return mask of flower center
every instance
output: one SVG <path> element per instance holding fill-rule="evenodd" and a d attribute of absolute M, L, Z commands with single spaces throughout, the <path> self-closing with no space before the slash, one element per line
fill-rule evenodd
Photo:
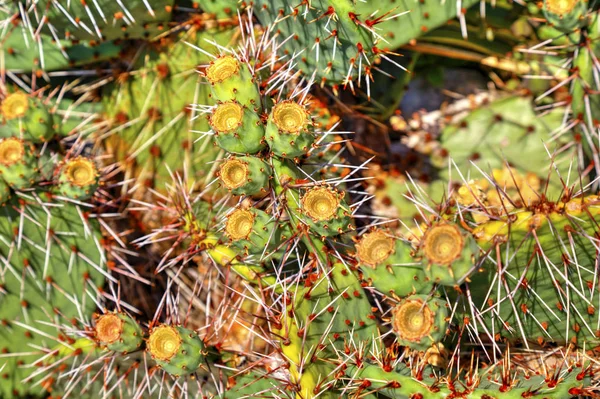
<path fill-rule="evenodd" d="M 21 92 L 17 92 L 11 94 L 4 99 L 1 106 L 2 112 L 6 119 L 13 119 L 24 116 L 27 111 L 29 107 L 29 99 L 27 94 Z"/>
<path fill-rule="evenodd" d="M 273 118 L 274 122 L 279 129 L 287 133 L 297 133 L 304 127 L 307 122 L 307 115 L 304 107 L 294 102 L 289 101 L 285 101 L 276 105 L 273 109 Z"/>
<path fill-rule="evenodd" d="M 408 300 L 400 304 L 393 310 L 393 330 L 403 339 L 414 341 L 418 341 L 428 335 L 433 325 L 433 314 L 429 307 L 420 300 Z"/>
<path fill-rule="evenodd" d="M 545 0 L 544 5 L 545 9 L 553 14 L 562 15 L 570 13 L 575 7 L 580 0 Z"/>
<path fill-rule="evenodd" d="M 370 265 L 375 266 L 386 260 L 392 253 L 394 249 L 394 239 L 386 235 L 384 231 L 378 230 L 364 235 L 357 245 L 357 255 L 360 261 Z"/>
<path fill-rule="evenodd" d="M 86 186 L 95 183 L 96 175 L 96 170 L 95 166 L 92 161 L 84 158 L 76 158 L 71 160 L 67 161 L 66 168 L 66 175 L 70 183 L 79 186 Z"/>
<path fill-rule="evenodd" d="M 302 208 L 307 215 L 313 219 L 319 221 L 330 220 L 335 215 L 340 203 L 340 198 L 337 191 L 324 187 L 317 187 L 309 190 L 301 199 Z"/>
<path fill-rule="evenodd" d="M 211 118 L 211 125 L 216 132 L 228 132 L 234 130 L 241 125 L 243 117 L 243 107 L 237 103 L 231 102 L 227 102 L 217 106 Z"/>
<path fill-rule="evenodd" d="M 464 240 L 460 231 L 455 225 L 447 224 L 441 224 L 430 227 L 426 232 L 424 240 L 422 244 L 425 256 L 431 263 L 446 265 L 450 264 L 460 256 L 464 245 Z"/>
<path fill-rule="evenodd" d="M 25 150 L 23 143 L 19 139 L 13 138 L 9 138 L 4 140 L 0 143 L 0 163 L 6 165 L 10 165 L 14 164 L 18 162 L 23 158 Z"/>
<path fill-rule="evenodd" d="M 239 64 L 238 60 L 234 57 L 229 55 L 225 55 L 220 57 L 213 61 L 206 71 L 206 77 L 212 84 L 222 82 L 224 81 L 237 73 L 239 69 Z"/>
<path fill-rule="evenodd" d="M 117 315 L 110 313 L 100 316 L 97 320 L 95 329 L 96 339 L 101 342 L 106 344 L 110 344 L 116 342 L 120 337 L 122 332 L 122 328 L 123 322 Z"/>
<path fill-rule="evenodd" d="M 248 170 L 247 165 L 243 162 L 237 159 L 230 159 L 223 163 L 220 169 L 220 176 L 223 183 L 226 188 L 230 189 L 234 189 L 242 186 L 247 182 Z"/>
<path fill-rule="evenodd" d="M 228 216 L 225 228 L 225 231 L 231 240 L 235 241 L 245 239 L 247 239 L 252 231 L 254 224 L 254 219 L 255 217 L 253 213 L 247 210 L 237 209 Z"/>
<path fill-rule="evenodd" d="M 148 342 L 148 350 L 152 356 L 161 360 L 167 361 L 175 355 L 181 346 L 181 338 L 178 331 L 173 327 L 165 325 L 162 325 L 152 330 Z"/>

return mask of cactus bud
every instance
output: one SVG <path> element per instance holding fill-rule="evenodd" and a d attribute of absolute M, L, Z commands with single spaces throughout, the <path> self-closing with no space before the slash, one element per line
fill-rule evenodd
<path fill-rule="evenodd" d="M 92 160 L 82 157 L 76 157 L 65 162 L 61 169 L 59 180 L 59 189 L 62 194 L 70 198 L 81 200 L 86 199 L 92 196 L 98 185 L 99 174 Z"/>
<path fill-rule="evenodd" d="M 105 346 L 110 350 L 127 353 L 135 350 L 139 348 L 143 341 L 143 333 L 138 323 L 126 314 L 122 313 L 107 313 L 97 318 L 94 331 L 96 341 L 101 345 Z"/>
<path fill-rule="evenodd" d="M 270 147 L 274 154 L 280 157 L 292 159 L 298 157 L 307 153 L 315 139 L 309 130 L 310 122 L 309 114 L 305 107 L 293 101 L 284 101 L 275 105 L 271 111 L 268 122 L 266 132 Z"/>
<path fill-rule="evenodd" d="M 217 144 L 222 148 L 229 152 L 246 154 L 252 154 L 257 152 L 264 148 L 264 130 L 259 117 L 255 112 L 251 112 L 243 107 L 240 103 L 233 101 L 218 104 L 209 120 L 212 129 L 215 134 Z"/>
<path fill-rule="evenodd" d="M 400 344 L 416 349 L 423 350 L 440 340 L 445 334 L 447 322 L 446 319 L 448 315 L 445 301 L 435 298 L 427 299 L 427 296 L 413 295 L 402 300 L 396 305 L 392 311 L 392 327 L 398 338 Z"/>
<path fill-rule="evenodd" d="M 38 174 L 37 161 L 37 157 L 34 152 L 34 147 L 20 139 L 11 137 L 0 140 L 0 172 L 5 182 L 10 186 L 16 189 L 21 189 L 30 187 L 36 180 Z"/>
<path fill-rule="evenodd" d="M 177 376 L 181 376 L 195 372 L 204 359 L 204 345 L 202 341 L 194 331 L 178 326 L 171 326 L 163 324 L 153 329 L 150 333 L 147 343 L 147 351 L 159 366 L 168 373 Z"/>
<path fill-rule="evenodd" d="M 224 162 L 221 166 L 219 172 L 220 179 L 224 187 L 230 190 L 235 195 L 254 195 L 259 193 L 267 188 L 269 183 L 269 177 L 273 174 L 270 166 L 260 159 L 252 157 L 244 157 L 238 158 L 232 157 Z"/>

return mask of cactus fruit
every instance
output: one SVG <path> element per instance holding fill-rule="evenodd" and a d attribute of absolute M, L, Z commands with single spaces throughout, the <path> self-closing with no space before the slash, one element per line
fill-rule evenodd
<path fill-rule="evenodd" d="M 344 200 L 344 193 L 339 191 L 334 188 L 325 185 L 321 186 L 316 186 L 306 189 L 300 198 L 299 218 L 305 223 L 318 235 L 324 237 L 329 237 L 338 235 L 347 231 L 351 228 L 350 211 Z"/>
<path fill-rule="evenodd" d="M 426 276 L 433 282 L 443 285 L 451 286 L 460 285 L 475 268 L 473 260 L 478 253 L 478 250 L 473 239 L 469 235 L 462 232 L 458 226 L 452 223 L 440 222 L 428 227 L 418 247 L 426 264 L 425 269 Z"/>
<path fill-rule="evenodd" d="M 309 151 L 314 140 L 309 128 L 311 122 L 307 110 L 301 105 L 295 102 L 287 100 L 276 104 L 272 109 L 268 121 L 265 134 L 272 152 L 276 155 L 283 158 L 293 159 L 305 154 Z"/>
<path fill-rule="evenodd" d="M 96 320 L 94 331 L 94 337 L 98 344 L 107 348 L 112 351 L 124 353 L 125 354 L 136 350 L 140 348 L 143 342 L 143 333 L 141 328 L 135 320 L 125 313 L 119 312 L 101 314 Z"/>
<path fill-rule="evenodd" d="M 402 299 L 392 310 L 392 329 L 397 336 L 399 344 L 415 349 L 425 350 L 433 344 L 441 341 L 446 332 L 448 313 L 447 309 L 448 305 L 445 301 L 435 298 L 427 298 L 427 296 L 417 295 L 413 295 Z"/>
<path fill-rule="evenodd" d="M 58 180 L 58 189 L 66 197 L 78 200 L 82 200 L 89 199 L 94 193 L 99 183 L 99 173 L 93 161 L 87 158 L 79 156 L 65 161 L 61 168 Z"/>
<path fill-rule="evenodd" d="M 18 91 L 8 95 L 2 102 L 1 107 L 3 117 L 7 120 L 7 125 L 14 135 L 22 134 L 22 137 L 33 142 L 44 142 L 52 139 L 55 134 L 52 115 L 48 111 L 45 105 L 39 99 L 31 97 L 23 92 Z"/>
<path fill-rule="evenodd" d="M 211 61 L 205 72 L 206 78 L 211 85 L 212 95 L 216 101 L 225 102 L 235 101 L 251 110 L 260 110 L 261 106 L 261 98 L 252 73 L 246 63 L 242 63 L 232 55 L 222 55 Z"/>
<path fill-rule="evenodd" d="M 220 147 L 229 152 L 241 154 L 253 154 L 258 152 L 265 147 L 264 138 L 265 132 L 259 117 L 255 112 L 247 108 L 235 101 L 229 101 L 217 105 L 210 117 L 209 122 L 214 133 L 216 142 Z"/>
<path fill-rule="evenodd" d="M 587 11 L 588 1 L 568 0 L 544 0 L 543 10 L 548 22 L 561 31 L 569 32 L 576 28 Z"/>
<path fill-rule="evenodd" d="M 425 275 L 425 271 L 420 262 L 415 261 L 411 255 L 412 249 L 410 244 L 391 236 L 383 230 L 374 230 L 374 231 L 363 234 L 356 245 L 356 257 L 362 273 L 363 279 L 380 292 L 389 296 L 404 297 L 411 294 L 426 293 L 433 287 Z"/>
<path fill-rule="evenodd" d="M 147 351 L 158 365 L 167 372 L 176 376 L 181 376 L 195 372 L 204 359 L 204 355 L 205 347 L 202 341 L 195 332 L 180 326 L 163 325 L 151 329 L 147 344 Z"/>
<path fill-rule="evenodd" d="M 32 186 L 38 177 L 38 156 L 33 145 L 15 137 L 0 139 L 0 174 L 3 180 L 10 186 L 15 189 L 24 189 Z"/>
<path fill-rule="evenodd" d="M 261 254 L 274 249 L 284 241 L 286 237 L 281 226 L 266 213 L 257 209 L 249 209 L 235 208 L 227 217 L 224 230 L 226 235 L 235 247 L 241 249 L 250 254 Z"/>
<path fill-rule="evenodd" d="M 220 166 L 219 171 L 219 176 L 222 186 L 229 190 L 235 195 L 255 195 L 261 193 L 266 193 L 269 185 L 269 179 L 272 174 L 271 167 L 266 163 L 259 159 L 251 157 L 231 157 L 223 162 Z"/>

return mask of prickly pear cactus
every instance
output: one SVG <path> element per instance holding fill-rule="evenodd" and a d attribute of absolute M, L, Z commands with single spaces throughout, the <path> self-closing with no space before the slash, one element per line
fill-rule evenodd
<path fill-rule="evenodd" d="M 584 1 L 498 2 L 316 0 L 293 3 L 286 0 L 230 1 L 167 0 L 66 2 L 22 0 L 0 5 L 3 20 L 0 74 L 0 397 L 162 398 L 358 398 L 381 399 L 470 398 L 486 399 L 595 397 L 599 394 L 597 348 L 599 339 L 597 249 L 600 202 L 594 190 L 597 147 L 594 140 L 596 5 Z M 414 103 L 424 79 L 446 97 L 428 111 L 407 111 L 402 98 Z M 453 69 L 477 69 L 484 82 L 472 91 L 470 81 L 446 83 Z M 402 207 L 400 218 L 373 215 L 382 203 Z M 543 84 L 528 82 L 549 71 L 557 72 Z M 410 61 L 399 57 L 408 48 Z"/>

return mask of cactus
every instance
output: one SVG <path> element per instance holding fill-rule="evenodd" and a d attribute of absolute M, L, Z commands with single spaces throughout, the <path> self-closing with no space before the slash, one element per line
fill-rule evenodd
<path fill-rule="evenodd" d="M 432 282 L 426 277 L 425 271 L 420 262 L 415 261 L 411 255 L 412 249 L 410 244 L 399 239 L 392 237 L 383 230 L 376 230 L 362 235 L 356 246 L 356 256 L 360 266 L 363 279 L 379 291 L 389 296 L 405 297 L 411 294 L 427 293 L 432 287 Z"/>
<path fill-rule="evenodd" d="M 415 295 L 404 297 L 392 310 L 392 329 L 397 336 L 399 344 L 415 349 L 426 349 L 435 343 L 440 342 L 446 332 L 448 314 L 446 302 L 435 298 L 430 299 L 425 296 Z"/>
<path fill-rule="evenodd" d="M 143 332 L 137 322 L 128 315 L 121 312 L 112 312 L 101 315 L 96 319 L 94 330 L 95 334 L 94 338 L 100 345 L 105 347 L 112 351 L 120 352 L 125 354 L 136 350 L 140 348 L 143 342 Z"/>
<path fill-rule="evenodd" d="M 531 32 L 514 41 L 527 45 L 543 34 L 564 33 L 558 56 L 577 48 L 568 64 L 581 69 L 564 71 L 557 79 L 573 76 L 572 94 L 582 93 L 556 107 L 535 93 L 524 94 L 503 73 L 489 72 L 495 83 L 514 94 L 483 105 L 474 100 L 465 118 L 441 112 L 433 127 L 431 115 L 420 114 L 408 123 L 410 130 L 401 140 L 423 150 L 418 178 L 434 179 L 423 189 L 412 179 L 409 193 L 396 185 L 400 165 L 366 165 L 387 158 L 368 138 L 352 144 L 338 128 L 373 133 L 370 109 L 395 110 L 399 97 L 380 96 L 367 106 L 374 71 L 388 72 L 379 62 L 394 61 L 395 49 L 456 15 L 470 34 L 480 34 L 473 42 L 461 41 L 452 57 L 469 59 L 489 40 L 492 54 L 502 57 L 489 33 L 475 31 L 476 12 L 463 10 L 476 2 L 425 1 L 412 4 L 316 0 L 294 4 L 283 0 L 233 1 L 104 1 L 67 4 L 26 0 L 4 4 L 4 56 L 14 56 L 1 74 L 0 177 L 0 356 L 0 397 L 49 396 L 90 398 L 243 397 L 294 398 L 562 398 L 597 394 L 597 362 L 590 348 L 598 343 L 597 224 L 600 201 L 592 192 L 594 151 L 557 132 L 565 127 L 564 113 L 577 110 L 575 130 L 584 129 L 593 111 L 595 65 L 594 60 L 595 5 L 547 0 L 528 8 L 499 1 L 498 7 L 511 8 L 510 23 L 531 23 Z M 404 226 L 388 218 L 374 218 L 368 203 L 376 189 L 368 179 L 382 172 L 390 201 L 403 205 Z M 76 47 L 120 49 L 119 60 L 105 61 L 109 51 L 94 57 Z M 337 83 L 355 86 L 354 81 L 367 82 L 366 92 L 338 93 Z M 53 58 L 35 64 L 41 45 Z M 531 101 L 542 100 L 543 115 L 537 117 Z M 435 32 L 424 40 L 437 40 L 454 27 Z M 421 65 L 415 55 L 410 68 L 421 72 Z M 64 53 L 82 57 L 65 63 Z M 506 36 L 507 24 L 492 33 Z M 553 352 L 539 359 L 539 348 Z M 410 155 L 400 163 L 414 166 Z M 35 38 L 27 45 L 17 38 Z"/>
<path fill-rule="evenodd" d="M 104 280 L 106 261 L 104 250 L 100 244 L 100 229 L 97 221 L 85 219 L 79 206 L 53 199 L 49 192 L 34 191 L 27 194 L 19 194 L 3 206 L 1 229 L 2 239 L 3 277 L 1 282 L 3 289 L 0 316 L 4 323 L 0 333 L 2 337 L 2 350 L 6 353 L 16 353 L 22 355 L 2 359 L 3 369 L 11 378 L 0 380 L 0 388 L 3 396 L 21 395 L 27 392 L 39 392 L 40 387 L 28 381 L 37 381 L 47 376 L 34 371 L 32 364 L 57 348 L 70 348 L 70 343 L 60 341 L 59 334 L 63 325 L 70 323 L 72 319 L 89 318 L 97 306 L 93 299 L 97 294 L 97 290 Z"/>
<path fill-rule="evenodd" d="M 185 172 L 190 179 L 210 179 L 213 167 L 210 163 L 219 157 L 219 151 L 213 147 L 212 138 L 204 134 L 209 131 L 209 126 L 192 111 L 192 103 L 209 103 L 209 93 L 206 85 L 200 85 L 193 68 L 209 60 L 206 56 L 184 43 L 181 38 L 158 54 L 150 52 L 146 55 L 153 60 L 146 63 L 141 70 L 130 73 L 123 83 L 115 84 L 110 92 L 104 98 L 105 107 L 111 120 L 112 134 L 105 144 L 129 175 L 135 176 L 146 185 L 162 190 L 173 172 Z M 215 32 L 217 42 L 227 43 L 232 33 L 226 30 L 222 32 Z M 192 32 L 191 34 L 199 44 L 206 38 L 213 35 L 206 32 Z"/>
<path fill-rule="evenodd" d="M 161 325 L 150 330 L 150 333 L 147 344 L 147 351 L 161 368 L 173 375 L 178 376 L 194 372 L 199 366 L 204 359 L 204 345 L 201 340 L 194 331 L 179 326 Z"/>
<path fill-rule="evenodd" d="M 279 34 L 286 50 L 290 55 L 292 64 L 309 76 L 315 70 L 318 75 L 318 81 L 334 84 L 342 83 L 347 84 L 357 77 L 359 81 L 364 77 L 367 86 L 372 78 L 372 71 L 379 58 L 391 59 L 393 55 L 391 51 L 416 38 L 428 30 L 440 25 L 463 12 L 460 7 L 468 7 L 476 3 L 476 0 L 463 1 L 461 6 L 448 2 L 427 1 L 396 5 L 392 2 L 385 4 L 370 2 L 354 2 L 347 0 L 320 0 L 311 2 L 310 6 L 294 3 L 287 0 L 257 0 L 255 4 L 255 12 L 260 21 Z M 398 23 L 403 26 L 402 32 L 395 30 Z"/>

